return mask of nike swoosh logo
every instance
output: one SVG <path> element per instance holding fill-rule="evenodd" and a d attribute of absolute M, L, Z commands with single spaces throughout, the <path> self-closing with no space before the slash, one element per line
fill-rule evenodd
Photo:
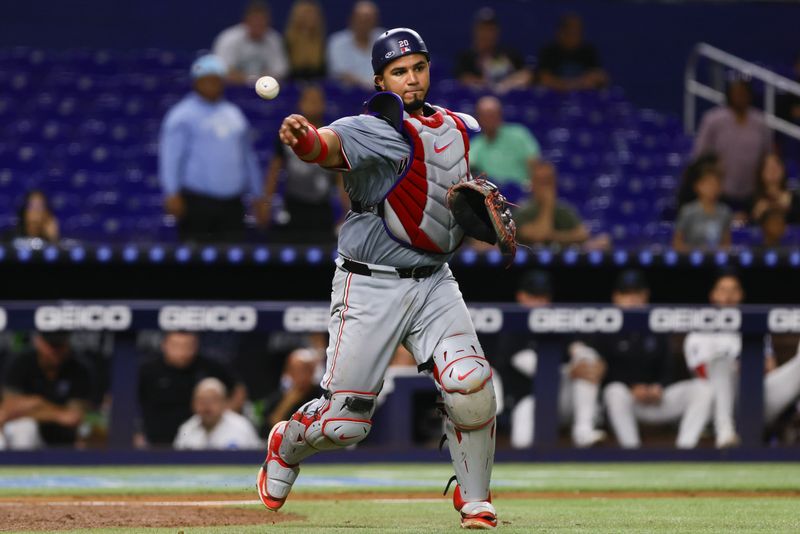
<path fill-rule="evenodd" d="M 477 367 L 476 367 L 471 370 L 463 375 L 458 375 L 458 380 L 461 381 L 463 380 L 476 370 L 479 368 Z"/>
<path fill-rule="evenodd" d="M 359 435 L 347 436 L 343 434 L 339 436 L 339 439 L 343 441 L 356 438 L 360 436 Z"/>
<path fill-rule="evenodd" d="M 448 148 L 454 141 L 455 140 L 451 140 L 449 143 L 442 147 L 437 147 L 436 143 L 434 143 L 434 150 L 437 154 L 442 152 Z"/>

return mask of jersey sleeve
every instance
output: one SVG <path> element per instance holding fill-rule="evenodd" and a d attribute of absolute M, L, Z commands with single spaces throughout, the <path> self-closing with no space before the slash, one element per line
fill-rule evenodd
<path fill-rule="evenodd" d="M 384 120 L 371 115 L 359 115 L 342 118 L 336 121 L 327 127 L 337 135 L 341 143 L 342 151 L 345 162 L 344 171 L 349 171 L 368 168 L 384 161 L 394 162 L 408 155 L 409 147 L 403 136 Z"/>

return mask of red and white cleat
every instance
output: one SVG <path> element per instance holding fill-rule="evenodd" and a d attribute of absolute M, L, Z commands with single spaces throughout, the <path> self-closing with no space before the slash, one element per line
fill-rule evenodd
<path fill-rule="evenodd" d="M 496 528 L 497 524 L 496 510 L 491 503 L 491 493 L 487 501 L 471 502 L 464 502 L 460 492 L 460 488 L 457 484 L 453 499 L 455 509 L 461 513 L 461 527 L 465 529 L 479 529 L 492 530 Z"/>
<path fill-rule="evenodd" d="M 289 464 L 282 460 L 279 453 L 285 427 L 288 422 L 282 421 L 272 428 L 267 441 L 267 456 L 259 471 L 257 479 L 257 488 L 260 500 L 270 511 L 276 511 L 282 507 L 299 473 L 299 466 Z"/>

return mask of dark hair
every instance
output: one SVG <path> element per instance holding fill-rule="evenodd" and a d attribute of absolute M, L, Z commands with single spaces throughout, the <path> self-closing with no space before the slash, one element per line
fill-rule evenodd
<path fill-rule="evenodd" d="M 718 173 L 719 169 L 719 158 L 714 152 L 706 152 L 697 157 L 696 159 L 689 163 L 684 171 L 678 191 L 678 209 L 684 205 L 695 200 L 697 197 L 695 190 L 695 186 L 700 179 L 706 174 L 710 172 Z"/>
<path fill-rule="evenodd" d="M 251 0 L 247 3 L 242 15 L 245 17 L 253 13 L 258 13 L 269 14 L 270 10 L 269 6 L 265 1 L 261 0 Z"/>
<path fill-rule="evenodd" d="M 49 215 L 53 214 L 47 195 L 41 189 L 31 189 L 25 195 L 17 213 L 17 227 L 18 235 L 24 236 L 25 232 L 25 215 L 31 198 L 35 195 L 41 195 L 44 201 L 45 209 Z"/>
<path fill-rule="evenodd" d="M 616 293 L 628 293 L 645 291 L 649 291 L 649 286 L 646 277 L 642 271 L 635 269 L 630 269 L 620 272 L 612 289 Z"/>
<path fill-rule="evenodd" d="M 526 272 L 520 278 L 518 284 L 518 290 L 531 295 L 551 297 L 553 293 L 553 285 L 552 278 L 549 272 L 537 269 Z"/>
<path fill-rule="evenodd" d="M 783 168 L 783 174 L 781 180 L 780 186 L 783 191 L 787 190 L 787 176 L 785 164 L 779 155 L 773 151 L 763 156 L 758 167 L 758 173 L 756 179 L 756 186 L 755 197 L 756 199 L 763 198 L 766 193 L 766 189 L 763 178 L 763 171 L 768 159 L 772 156 L 776 157 Z"/>

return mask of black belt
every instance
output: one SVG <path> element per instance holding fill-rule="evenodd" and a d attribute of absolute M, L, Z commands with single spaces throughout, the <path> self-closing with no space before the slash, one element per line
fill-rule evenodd
<path fill-rule="evenodd" d="M 430 265 L 405 268 L 395 268 L 399 278 L 409 278 L 420 279 L 429 277 L 440 269 L 442 265 Z M 366 264 L 345 258 L 343 258 L 342 267 L 346 270 L 353 273 L 368 276 L 372 276 L 374 271 Z"/>

